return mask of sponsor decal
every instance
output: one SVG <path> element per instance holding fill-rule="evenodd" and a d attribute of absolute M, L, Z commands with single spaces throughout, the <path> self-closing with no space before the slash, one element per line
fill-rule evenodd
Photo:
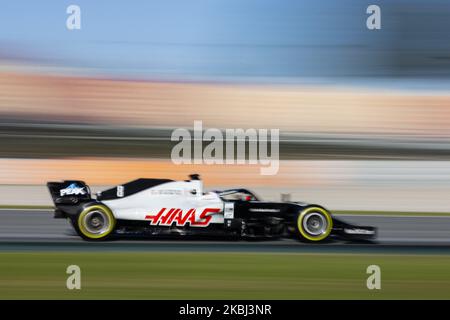
<path fill-rule="evenodd" d="M 160 189 L 158 190 L 152 190 L 149 192 L 153 195 L 182 195 L 182 190 L 172 189 Z"/>
<path fill-rule="evenodd" d="M 346 228 L 344 230 L 345 233 L 350 234 L 364 234 L 371 235 L 375 233 L 375 232 L 376 231 L 363 229 L 357 228 L 350 229 Z"/>
<path fill-rule="evenodd" d="M 222 211 L 218 208 L 207 208 L 203 210 L 197 220 L 196 213 L 196 209 L 190 209 L 183 212 L 183 210 L 178 208 L 162 208 L 157 215 L 146 215 L 145 220 L 150 220 L 150 225 L 169 226 L 175 222 L 177 226 L 185 226 L 188 222 L 190 226 L 206 227 L 210 224 L 211 214 L 213 214 Z"/>
<path fill-rule="evenodd" d="M 77 184 L 73 183 L 64 189 L 61 189 L 60 192 L 60 196 L 73 195 L 82 195 L 86 194 L 86 191 L 84 189 L 84 187 L 79 187 Z"/>
<path fill-rule="evenodd" d="M 248 210 L 251 212 L 270 212 L 275 213 L 280 212 L 280 209 L 263 208 L 252 208 Z"/>
<path fill-rule="evenodd" d="M 124 186 L 120 185 L 118 186 L 117 187 L 117 197 L 123 197 L 124 195 Z"/>
<path fill-rule="evenodd" d="M 232 203 L 226 202 L 224 208 L 224 219 L 233 219 L 234 217 L 234 203 Z"/>

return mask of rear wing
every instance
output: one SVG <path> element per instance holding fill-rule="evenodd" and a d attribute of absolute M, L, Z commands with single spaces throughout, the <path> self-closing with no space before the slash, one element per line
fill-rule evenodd
<path fill-rule="evenodd" d="M 66 180 L 62 182 L 48 182 L 47 186 L 49 190 L 53 201 L 55 205 L 64 204 L 78 204 L 78 203 L 91 200 L 91 192 L 89 186 L 82 181 L 72 180 Z"/>

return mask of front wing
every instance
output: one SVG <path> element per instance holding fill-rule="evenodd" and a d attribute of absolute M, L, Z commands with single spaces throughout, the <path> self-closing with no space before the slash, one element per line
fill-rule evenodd
<path fill-rule="evenodd" d="M 337 238 L 342 240 L 357 241 L 371 241 L 376 239 L 377 235 L 377 228 L 370 226 L 359 226 L 350 224 L 341 220 L 337 218 L 333 217 L 333 226 L 332 235 Z"/>

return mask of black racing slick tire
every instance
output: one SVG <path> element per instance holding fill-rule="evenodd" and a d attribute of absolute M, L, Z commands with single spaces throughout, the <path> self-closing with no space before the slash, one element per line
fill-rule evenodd
<path fill-rule="evenodd" d="M 325 209 L 319 206 L 310 206 L 301 210 L 298 214 L 296 224 L 297 233 L 300 240 L 307 242 L 320 242 L 324 241 L 328 239 L 331 233 L 333 226 L 333 220 L 331 214 Z"/>
<path fill-rule="evenodd" d="M 93 204 L 95 205 L 90 205 L 85 208 L 77 215 L 72 220 L 72 224 L 79 236 L 88 241 L 99 241 L 106 240 L 111 237 L 115 229 L 116 224 L 116 220 L 110 209 L 104 205 L 100 204 Z"/>

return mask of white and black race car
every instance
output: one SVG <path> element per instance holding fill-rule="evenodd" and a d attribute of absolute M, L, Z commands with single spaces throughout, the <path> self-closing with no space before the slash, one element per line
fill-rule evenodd
<path fill-rule="evenodd" d="M 245 189 L 204 192 L 203 183 L 195 173 L 189 180 L 177 181 L 166 179 L 138 179 L 98 193 L 94 199 L 91 195 L 90 188 L 82 181 L 48 182 L 48 186 L 55 206 L 55 218 L 67 218 L 80 236 L 87 240 L 104 240 L 119 235 L 176 236 L 198 236 L 202 235 L 212 237 L 218 236 L 248 238 L 294 238 L 309 242 L 319 242 L 332 239 L 351 240 L 373 240 L 377 230 L 373 227 L 351 225 L 338 219 L 322 206 L 296 202 L 270 202 L 259 200 L 256 195 Z"/>

